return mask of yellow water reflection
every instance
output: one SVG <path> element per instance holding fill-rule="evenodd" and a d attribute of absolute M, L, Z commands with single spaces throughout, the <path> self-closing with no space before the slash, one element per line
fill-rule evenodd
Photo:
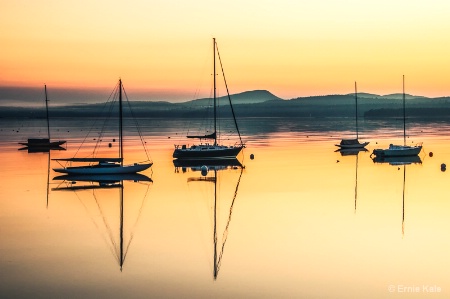
<path fill-rule="evenodd" d="M 189 167 L 176 169 L 172 160 L 173 144 L 165 137 L 158 136 L 149 147 L 154 166 L 143 174 L 152 179 L 152 183 L 124 181 L 123 188 L 106 188 L 70 191 L 55 191 L 61 182 L 52 179 L 57 174 L 50 172 L 50 192 L 47 200 L 48 154 L 28 154 L 6 146 L 2 154 L 0 228 L 4 240 L 0 246 L 2 254 L 0 285 L 5 294 L 27 296 L 39 293 L 46 297 L 63 297 L 68 294 L 89 297 L 124 297 L 195 298 L 203 297 L 226 298 L 234 297 L 283 298 L 344 298 L 431 297 L 429 286 L 441 287 L 441 291 L 432 294 L 433 298 L 447 298 L 450 293 L 448 276 L 450 243 L 450 211 L 448 173 L 440 170 L 441 163 L 450 163 L 450 148 L 445 137 L 425 137 L 421 163 L 405 165 L 373 162 L 370 156 L 371 150 L 391 140 L 371 140 L 367 152 L 344 156 L 336 152 L 333 138 L 280 133 L 266 135 L 261 142 L 250 142 L 238 158 L 245 168 L 235 167 L 214 171 L 211 167 L 205 176 Z M 126 254 L 121 272 L 117 249 L 121 242 L 121 189 L 123 193 L 123 250 Z M 420 288 L 420 294 L 402 294 L 402 286 Z M 69 156 L 75 150 L 69 145 L 66 153 L 52 152 L 52 157 Z M 133 149 L 127 152 L 131 160 L 136 157 Z"/>

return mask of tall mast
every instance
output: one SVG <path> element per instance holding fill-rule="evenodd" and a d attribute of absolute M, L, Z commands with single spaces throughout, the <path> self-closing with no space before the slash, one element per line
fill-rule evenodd
<path fill-rule="evenodd" d="M 119 158 L 121 158 L 121 164 L 123 167 L 123 143 L 122 138 L 123 132 L 122 134 L 123 128 L 123 124 L 122 101 L 122 82 L 120 78 L 119 80 Z"/>
<path fill-rule="evenodd" d="M 355 80 L 355 111 L 356 127 L 356 138 L 358 141 L 358 109 L 357 92 L 357 84 Z"/>
<path fill-rule="evenodd" d="M 46 112 L 47 128 L 48 138 L 50 141 L 50 136 L 49 121 L 48 104 L 47 92 L 46 85 L 44 85 L 45 96 Z"/>
<path fill-rule="evenodd" d="M 214 145 L 217 145 L 217 119 L 217 115 L 216 100 L 217 102 L 216 95 L 216 58 L 215 51 L 216 45 L 215 38 L 213 38 L 213 69 L 214 95 Z"/>
<path fill-rule="evenodd" d="M 403 125 L 404 133 L 404 145 L 406 145 L 406 119 L 405 102 L 405 83 L 404 74 L 403 77 L 403 121 L 404 127 Z"/>

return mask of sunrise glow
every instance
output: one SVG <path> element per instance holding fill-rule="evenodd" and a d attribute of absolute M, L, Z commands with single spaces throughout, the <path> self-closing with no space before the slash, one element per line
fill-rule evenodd
<path fill-rule="evenodd" d="M 278 96 L 287 99 L 301 96 L 349 93 L 353 91 L 353 82 L 357 80 L 360 91 L 381 94 L 401 92 L 401 75 L 407 75 L 407 93 L 433 97 L 450 95 L 450 43 L 446 37 L 450 24 L 447 14 L 450 8 L 449 1 L 334 1 L 330 0 L 312 1 L 130 1 L 53 1 L 47 0 L 25 1 L 11 1 L 1 0 L 0 39 L 2 50 L 0 57 L 0 86 L 41 86 L 45 83 L 52 87 L 86 89 L 110 87 L 120 77 L 124 78 L 127 88 L 148 94 L 148 100 L 189 99 L 198 85 L 198 77 L 210 55 L 212 36 L 217 38 L 232 93 L 258 89 L 266 89 Z"/>

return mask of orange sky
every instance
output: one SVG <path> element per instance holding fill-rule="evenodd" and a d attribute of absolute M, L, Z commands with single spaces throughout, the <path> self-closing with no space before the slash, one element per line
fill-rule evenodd
<path fill-rule="evenodd" d="M 203 74 L 210 75 L 209 62 L 211 58 L 211 37 L 217 37 L 231 94 L 256 89 L 266 89 L 278 96 L 287 99 L 300 96 L 353 93 L 353 82 L 357 80 L 359 91 L 379 94 L 400 93 L 402 74 L 406 76 L 406 93 L 429 96 L 450 96 L 450 41 L 445 37 L 450 30 L 450 1 L 384 0 L 373 2 L 351 0 L 343 1 L 324 0 L 310 1 L 258 1 L 254 0 L 242 1 L 149 1 L 131 0 L 126 2 L 113 0 L 106 1 L 0 0 L 2 15 L 0 19 L 0 43 L 2 47 L 0 58 L 0 86 L 27 86 L 40 87 L 45 83 L 51 87 L 90 88 L 112 88 L 120 76 L 128 89 L 148 93 L 148 100 L 180 99 L 191 100 Z"/>

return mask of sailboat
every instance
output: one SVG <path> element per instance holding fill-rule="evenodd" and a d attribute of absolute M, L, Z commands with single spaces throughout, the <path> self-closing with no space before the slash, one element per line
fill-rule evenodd
<path fill-rule="evenodd" d="M 422 149 L 422 145 L 420 144 L 414 146 L 410 146 L 406 145 L 406 122 L 405 99 L 405 93 L 404 74 L 403 77 L 403 133 L 404 145 L 398 145 L 390 144 L 388 149 L 374 149 L 372 153 L 374 155 L 377 157 L 395 157 L 416 156 L 419 154 Z"/>
<path fill-rule="evenodd" d="M 45 99 L 46 112 L 47 132 L 47 138 L 30 138 L 25 142 L 18 142 L 26 147 L 23 149 L 27 149 L 31 152 L 41 152 L 51 150 L 51 149 L 56 150 L 65 150 L 60 146 L 66 143 L 66 141 L 51 141 L 50 136 L 49 112 L 48 105 L 48 101 L 47 90 L 46 85 L 44 85 Z"/>
<path fill-rule="evenodd" d="M 213 90 L 214 94 L 213 99 L 214 116 L 213 114 L 214 128 L 212 133 L 200 135 L 187 135 L 186 138 L 200 139 L 200 144 L 196 144 L 189 146 L 185 144 L 179 145 L 175 145 L 175 149 L 173 153 L 173 158 L 178 159 L 197 159 L 220 158 L 235 158 L 245 146 L 241 138 L 240 134 L 228 89 L 220 56 L 215 38 L 213 38 Z M 224 80 L 228 98 L 236 130 L 239 136 L 239 143 L 237 144 L 228 146 L 219 144 L 219 132 L 217 123 L 218 115 L 218 100 L 216 94 L 216 48 Z M 202 144 L 202 140 L 207 140 L 208 142 Z M 212 144 L 208 141 L 213 141 Z"/>
<path fill-rule="evenodd" d="M 201 176 L 197 177 L 190 177 L 187 179 L 188 183 L 198 182 L 202 184 L 213 183 L 214 187 L 213 217 L 214 221 L 213 226 L 213 278 L 216 280 L 218 276 L 228 235 L 228 231 L 231 221 L 233 209 L 237 195 L 243 171 L 245 167 L 239 163 L 237 159 L 227 159 L 228 163 L 218 161 L 220 165 L 214 162 L 203 166 L 202 163 L 190 163 L 190 170 L 195 171 L 193 172 L 201 170 Z M 226 224 L 223 224 L 224 229 L 221 243 L 218 236 L 221 229 L 219 229 L 219 212 L 218 212 L 220 204 L 218 186 L 219 172 L 226 171 L 232 171 L 240 169 L 239 177 L 236 184 L 229 208 L 227 208 L 228 213 L 227 217 Z M 188 171 L 187 169 L 183 168 L 183 171 Z M 206 167 L 206 173 L 204 171 Z"/>
<path fill-rule="evenodd" d="M 369 143 L 370 142 L 366 142 L 360 143 L 358 139 L 358 105 L 357 88 L 357 84 L 355 81 L 355 111 L 356 131 L 356 139 L 342 139 L 340 143 L 335 145 L 339 147 L 342 149 L 361 149 L 366 147 Z"/>
<path fill-rule="evenodd" d="M 123 113 L 122 96 L 123 88 L 122 81 L 120 78 L 113 94 L 118 94 L 119 110 L 119 150 L 118 157 L 95 157 L 79 158 L 75 157 L 71 158 L 66 158 L 52 159 L 59 162 L 63 167 L 61 168 L 54 168 L 53 171 L 74 175 L 104 175 L 123 174 L 136 173 L 147 169 L 153 165 L 150 161 L 142 136 L 140 136 L 145 152 L 147 156 L 147 160 L 143 162 L 126 165 L 124 165 L 123 130 Z M 88 165 L 76 166 L 71 166 L 72 162 L 90 163 Z M 69 167 L 61 164 L 61 162 L 69 163 Z M 100 142 L 101 138 L 97 140 Z"/>

